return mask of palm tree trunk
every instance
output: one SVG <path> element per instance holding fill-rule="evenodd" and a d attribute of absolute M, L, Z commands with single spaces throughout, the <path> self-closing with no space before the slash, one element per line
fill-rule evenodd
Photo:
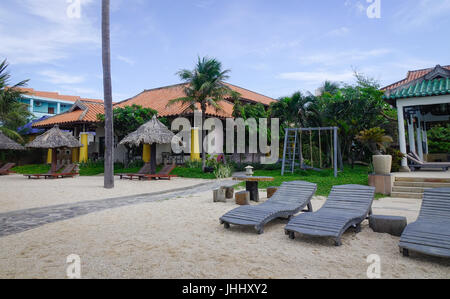
<path fill-rule="evenodd" d="M 203 146 L 204 145 L 205 133 L 203 130 L 204 124 L 206 120 L 206 106 L 203 106 L 202 104 L 202 126 L 200 129 L 200 131 L 202 135 L 201 140 L 200 149 L 202 153 L 202 170 L 204 173 L 206 166 L 206 152 Z"/>
<path fill-rule="evenodd" d="M 104 179 L 104 188 L 110 189 L 114 187 L 114 176 L 113 153 L 113 144 L 114 140 L 113 121 L 112 98 L 111 72 L 110 55 L 110 0 L 102 0 L 102 53 L 103 75 L 104 96 L 105 116 L 105 146 Z"/>

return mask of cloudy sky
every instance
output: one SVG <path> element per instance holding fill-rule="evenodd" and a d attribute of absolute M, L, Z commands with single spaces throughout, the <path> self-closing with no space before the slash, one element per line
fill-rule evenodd
<path fill-rule="evenodd" d="M 111 0 L 112 68 L 114 101 L 123 100 L 147 89 L 179 83 L 176 73 L 181 68 L 193 68 L 198 55 L 218 58 L 226 69 L 232 69 L 230 82 L 275 98 L 288 95 L 299 90 L 313 92 L 324 80 L 352 82 L 354 69 L 378 80 L 383 86 L 403 78 L 409 70 L 450 64 L 450 43 L 445 30 L 450 25 L 450 0 L 376 0 L 381 2 L 381 18 L 369 18 L 367 11 L 373 0 L 226 0 Z M 52 91 L 94 98 L 102 98 L 101 38 L 100 33 L 101 9 L 100 0 L 2 0 L 0 4 L 0 59 L 8 58 L 14 81 L 30 79 L 29 86 L 38 90 Z M 77 1 L 81 3 L 80 16 L 74 8 Z"/>

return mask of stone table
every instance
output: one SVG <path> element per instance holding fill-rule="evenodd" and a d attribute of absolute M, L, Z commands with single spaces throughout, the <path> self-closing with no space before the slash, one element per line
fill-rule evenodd
<path fill-rule="evenodd" d="M 235 176 L 234 175 L 233 180 L 244 181 L 246 182 L 246 190 L 250 192 L 250 200 L 252 201 L 259 202 L 258 182 L 265 181 L 273 181 L 274 179 L 273 177 L 269 177 L 245 176 Z"/>

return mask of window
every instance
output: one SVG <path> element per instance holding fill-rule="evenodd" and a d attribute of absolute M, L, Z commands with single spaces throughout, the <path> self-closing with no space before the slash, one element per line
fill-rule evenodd
<path fill-rule="evenodd" d="M 48 114 L 55 114 L 55 111 L 53 107 L 48 107 Z"/>

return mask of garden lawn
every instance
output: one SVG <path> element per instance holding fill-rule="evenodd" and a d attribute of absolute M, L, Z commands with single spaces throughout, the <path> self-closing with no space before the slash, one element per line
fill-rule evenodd
<path fill-rule="evenodd" d="M 320 172 L 309 170 L 299 170 L 294 173 L 287 173 L 283 176 L 281 176 L 281 170 L 258 170 L 254 171 L 254 176 L 265 176 L 274 177 L 274 181 L 270 182 L 259 182 L 259 188 L 264 189 L 270 186 L 280 186 L 283 182 L 288 181 L 301 180 L 317 184 L 317 188 L 316 195 L 323 196 L 328 196 L 329 193 L 334 185 L 355 184 L 368 185 L 368 168 L 363 166 L 355 166 L 353 170 L 350 166 L 345 166 L 343 172 L 339 172 L 337 178 L 334 177 L 333 170 L 324 170 Z M 386 197 L 377 193 L 376 198 Z M 245 183 L 238 184 L 244 186 Z"/>

